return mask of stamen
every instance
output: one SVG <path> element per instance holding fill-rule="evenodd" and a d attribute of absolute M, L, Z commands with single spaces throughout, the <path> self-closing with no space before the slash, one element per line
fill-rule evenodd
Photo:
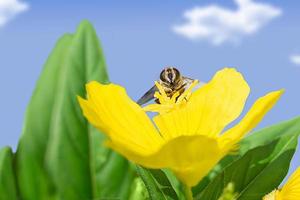
<path fill-rule="evenodd" d="M 182 102 L 184 99 L 188 100 L 191 95 L 192 91 L 193 88 L 197 85 L 199 81 L 198 80 L 194 80 L 190 86 L 189 87 L 189 88 L 184 91 L 177 100 L 178 103 Z"/>
<path fill-rule="evenodd" d="M 176 103 L 177 99 L 177 98 L 180 94 L 178 91 L 172 96 L 171 101 L 171 102 Z"/>
<path fill-rule="evenodd" d="M 161 94 L 163 98 L 168 98 L 166 93 L 165 92 L 165 91 L 161 85 L 156 81 L 155 80 L 155 84 L 158 89 L 160 94 Z"/>
<path fill-rule="evenodd" d="M 155 82 L 155 84 L 159 91 L 155 92 L 154 97 L 158 99 L 160 103 L 161 104 L 152 104 L 148 105 L 143 108 L 144 111 L 159 112 L 160 114 L 169 112 L 177 107 L 178 107 L 187 102 L 189 99 L 192 93 L 192 89 L 198 84 L 198 80 L 194 80 L 190 86 L 180 95 L 179 91 L 176 92 L 172 97 L 168 97 L 165 91 L 161 85 L 157 82 Z"/>

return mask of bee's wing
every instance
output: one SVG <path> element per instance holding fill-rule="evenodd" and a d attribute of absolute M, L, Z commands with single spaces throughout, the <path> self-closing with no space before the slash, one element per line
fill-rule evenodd
<path fill-rule="evenodd" d="M 182 77 L 183 81 L 183 82 L 187 87 L 191 84 L 193 84 L 191 83 L 195 80 L 194 79 L 187 77 Z"/>
<path fill-rule="evenodd" d="M 183 77 L 184 83 L 186 85 L 186 89 L 192 84 L 195 79 L 194 79 L 187 77 Z M 193 89 L 197 89 L 201 87 L 207 83 L 200 81 L 199 82 L 195 88 Z"/>
<path fill-rule="evenodd" d="M 155 85 L 145 93 L 137 102 L 139 105 L 142 105 L 148 102 L 153 99 L 154 99 L 154 95 L 156 91 L 158 91 L 157 87 Z"/>

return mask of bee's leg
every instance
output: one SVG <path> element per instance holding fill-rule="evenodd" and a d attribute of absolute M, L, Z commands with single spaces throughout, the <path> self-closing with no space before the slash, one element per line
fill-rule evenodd
<path fill-rule="evenodd" d="M 159 99 L 155 99 L 155 101 L 157 104 L 161 104 L 160 103 Z"/>
<path fill-rule="evenodd" d="M 184 100 L 187 101 L 188 101 L 187 97 L 184 97 Z M 177 97 L 176 100 L 177 101 L 179 97 Z"/>

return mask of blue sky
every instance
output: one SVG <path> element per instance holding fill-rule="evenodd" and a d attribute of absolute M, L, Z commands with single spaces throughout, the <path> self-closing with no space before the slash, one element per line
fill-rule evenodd
<path fill-rule="evenodd" d="M 214 17 L 208 17 L 207 22 L 212 27 L 223 25 L 224 33 L 230 36 L 235 35 L 234 41 L 225 39 L 221 44 L 215 45 L 209 37 L 198 36 L 193 40 L 175 32 L 172 28 L 176 25 L 184 25 L 187 20 L 183 18 L 183 13 L 196 7 L 201 8 L 213 4 L 222 9 L 237 10 L 237 5 L 233 0 L 222 1 L 202 0 L 170 1 L 73 1 L 24 1 L 28 7 L 26 11 L 17 11 L 14 17 L 8 20 L 5 24 L 1 26 L 1 2 L 0 6 L 0 89 L 2 93 L 0 101 L 0 125 L 1 129 L 0 138 L 0 147 L 7 145 L 15 147 L 21 132 L 24 113 L 39 74 L 46 59 L 58 38 L 65 32 L 74 32 L 81 20 L 86 19 L 92 22 L 102 43 L 111 80 L 126 87 L 130 96 L 136 99 L 151 86 L 162 68 L 167 65 L 177 66 L 185 75 L 205 81 L 208 81 L 216 71 L 226 66 L 235 67 L 243 73 L 252 90 L 246 109 L 253 103 L 255 99 L 269 91 L 284 88 L 286 92 L 280 101 L 261 123 L 259 128 L 290 119 L 300 114 L 299 104 L 300 100 L 299 87 L 300 67 L 299 62 L 294 63 L 289 59 L 293 55 L 300 55 L 300 2 L 289 0 L 282 1 L 258 0 L 253 3 L 267 4 L 273 8 L 280 10 L 280 14 L 270 15 L 268 21 L 253 33 L 244 34 L 248 26 L 246 21 L 244 25 L 234 20 L 229 25 L 224 22 L 216 21 Z M 298 151 L 293 161 L 293 170 L 300 164 L 300 151 Z"/>

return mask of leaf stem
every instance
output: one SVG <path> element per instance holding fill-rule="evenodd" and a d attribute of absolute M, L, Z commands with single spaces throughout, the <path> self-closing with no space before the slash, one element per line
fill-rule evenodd
<path fill-rule="evenodd" d="M 187 186 L 188 185 L 183 184 L 183 188 L 186 199 L 187 200 L 193 200 L 193 196 L 192 192 L 191 187 Z"/>

